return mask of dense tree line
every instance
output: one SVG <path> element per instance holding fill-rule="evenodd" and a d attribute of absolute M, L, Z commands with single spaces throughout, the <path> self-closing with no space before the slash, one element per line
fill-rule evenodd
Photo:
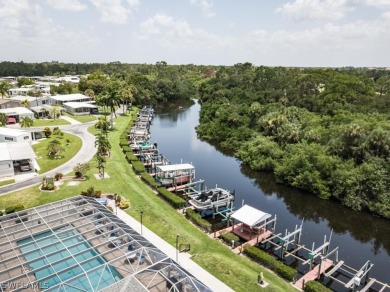
<path fill-rule="evenodd" d="M 230 150 L 246 164 L 255 170 L 272 172 L 278 182 L 308 191 L 324 199 L 333 198 L 356 210 L 368 210 L 383 217 L 390 218 L 390 168 L 389 164 L 390 144 L 390 78 L 387 71 L 373 75 L 371 71 L 351 68 L 339 69 L 310 69 L 255 67 L 248 63 L 218 69 L 215 77 L 200 85 L 199 93 L 202 103 L 200 122 L 197 132 L 203 138 Z"/>

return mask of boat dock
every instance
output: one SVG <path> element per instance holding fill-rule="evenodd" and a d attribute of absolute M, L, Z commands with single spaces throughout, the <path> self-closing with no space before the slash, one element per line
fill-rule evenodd
<path fill-rule="evenodd" d="M 325 273 L 326 270 L 333 266 L 333 261 L 326 259 L 316 266 L 297 281 L 293 285 L 298 288 L 303 290 L 304 288 L 304 284 L 310 281 L 317 279 L 319 279 L 321 275 Z"/>

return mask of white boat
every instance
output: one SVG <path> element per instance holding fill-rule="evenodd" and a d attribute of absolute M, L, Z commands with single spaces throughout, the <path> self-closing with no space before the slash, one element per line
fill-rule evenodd
<path fill-rule="evenodd" d="M 220 188 L 215 188 L 208 191 L 204 191 L 199 194 L 193 195 L 191 200 L 189 202 L 196 210 L 201 211 L 219 208 L 220 207 L 227 207 L 230 203 L 234 201 L 234 193 L 224 189 Z"/>

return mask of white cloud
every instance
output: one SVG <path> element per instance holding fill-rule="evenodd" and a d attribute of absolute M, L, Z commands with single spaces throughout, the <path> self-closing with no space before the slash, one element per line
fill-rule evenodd
<path fill-rule="evenodd" d="M 285 4 L 281 7 L 277 9 L 277 12 L 280 12 L 295 20 L 337 20 L 343 18 L 346 12 L 352 8 L 347 5 L 347 0 L 296 0 L 293 2 L 289 2 Z"/>
<path fill-rule="evenodd" d="M 87 8 L 85 4 L 79 2 L 81 1 L 77 0 L 66 0 L 68 1 L 60 0 L 46 0 L 49 5 L 58 10 L 80 11 Z"/>
<path fill-rule="evenodd" d="M 208 0 L 192 0 L 190 1 L 192 5 L 201 7 L 202 11 L 206 17 L 211 17 L 215 16 L 215 14 L 212 10 L 212 6 L 213 6 L 212 2 Z"/>
<path fill-rule="evenodd" d="M 139 0 L 127 0 L 128 5 L 131 7 L 135 7 L 139 5 Z"/>
<path fill-rule="evenodd" d="M 127 22 L 128 17 L 131 13 L 130 9 L 126 8 L 123 4 L 123 0 L 90 0 L 92 4 L 93 4 L 100 14 L 100 20 L 106 23 L 123 24 Z M 127 3 L 133 6 L 137 4 L 137 1 L 131 0 Z"/>

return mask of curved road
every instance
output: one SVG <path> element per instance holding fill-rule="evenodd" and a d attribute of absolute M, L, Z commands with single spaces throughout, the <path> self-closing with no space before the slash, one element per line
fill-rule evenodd
<path fill-rule="evenodd" d="M 79 152 L 67 162 L 56 168 L 38 176 L 8 185 L 0 187 L 0 195 L 4 195 L 11 192 L 34 185 L 42 181 L 43 176 L 53 176 L 59 172 L 65 174 L 71 172 L 77 163 L 82 163 L 90 161 L 96 153 L 96 149 L 94 146 L 95 140 L 95 136 L 91 134 L 86 130 L 97 121 L 95 121 L 82 124 L 74 124 L 61 126 L 57 126 L 63 131 L 75 135 L 81 138 L 82 142 L 82 146 Z M 46 127 L 38 127 L 34 128 L 24 129 L 32 132 L 37 130 L 41 130 Z"/>

